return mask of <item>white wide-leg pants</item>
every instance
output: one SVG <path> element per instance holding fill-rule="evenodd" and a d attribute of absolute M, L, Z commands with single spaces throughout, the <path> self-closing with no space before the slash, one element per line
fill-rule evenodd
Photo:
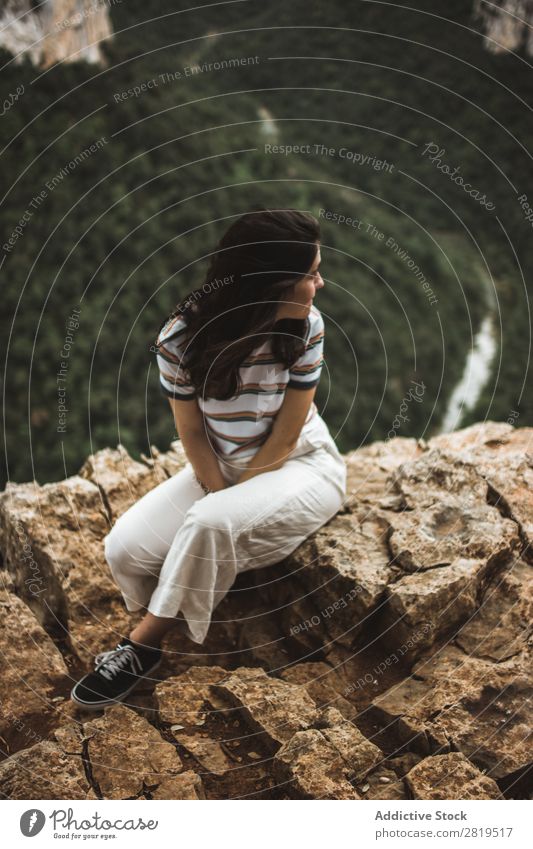
<path fill-rule="evenodd" d="M 191 463 L 146 494 L 119 517 L 105 539 L 105 556 L 129 612 L 144 609 L 159 617 L 175 617 L 181 612 L 187 623 L 191 639 L 200 645 L 205 640 L 214 610 L 230 589 L 239 572 L 275 564 L 294 551 L 301 542 L 335 515 L 342 506 L 346 493 L 346 466 L 324 421 L 317 412 L 312 429 L 303 434 L 281 468 L 259 474 L 240 484 L 235 483 L 250 459 L 228 460 L 219 457 L 220 468 L 229 486 L 217 492 L 205 494 L 195 479 Z"/>

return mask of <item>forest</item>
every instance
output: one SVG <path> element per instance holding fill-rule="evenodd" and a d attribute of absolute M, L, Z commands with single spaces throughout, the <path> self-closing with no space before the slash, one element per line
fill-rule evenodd
<path fill-rule="evenodd" d="M 463 411 L 460 426 L 487 419 L 532 426 L 529 295 L 533 270 L 531 124 L 531 65 L 520 52 L 494 54 L 486 49 L 470 1 L 412 2 L 410 7 L 378 2 L 225 2 L 196 7 L 181 0 L 130 0 L 108 6 L 115 35 L 103 45 L 106 66 L 64 62 L 41 71 L 1 50 L 0 99 L 2 103 L 1 211 L 2 347 L 4 398 L 2 480 L 50 482 L 75 474 L 88 454 L 121 442 L 137 459 L 154 445 L 165 451 L 176 433 L 168 404 L 160 392 L 153 345 L 162 321 L 187 293 L 202 283 L 215 244 L 234 218 L 256 205 L 305 209 L 320 219 L 323 289 L 315 300 L 326 319 L 325 367 L 315 401 L 343 453 L 392 434 L 426 439 L 438 432 L 484 318 L 492 318 L 496 350 L 489 376 L 474 407 Z M 398 428 L 393 423 L 414 381 L 425 389 Z"/>

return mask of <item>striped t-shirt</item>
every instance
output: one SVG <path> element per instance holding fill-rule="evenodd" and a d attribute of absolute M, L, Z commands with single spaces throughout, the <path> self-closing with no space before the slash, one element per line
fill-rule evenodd
<path fill-rule="evenodd" d="M 305 390 L 318 384 L 323 363 L 324 323 L 320 311 L 313 304 L 308 315 L 308 330 L 305 340 L 305 350 L 289 370 L 274 358 L 269 339 L 253 350 L 240 367 L 240 389 L 237 395 L 225 400 L 201 397 L 190 382 L 190 376 L 184 364 L 188 359 L 184 352 L 187 326 L 183 316 L 172 317 L 162 328 L 157 339 L 158 352 L 156 357 L 159 370 L 161 392 L 168 397 L 184 400 L 196 399 L 203 413 L 208 435 L 220 453 L 225 456 L 252 457 L 269 435 L 274 419 L 282 404 L 287 386 Z M 319 413 L 313 400 L 301 433 Z"/>

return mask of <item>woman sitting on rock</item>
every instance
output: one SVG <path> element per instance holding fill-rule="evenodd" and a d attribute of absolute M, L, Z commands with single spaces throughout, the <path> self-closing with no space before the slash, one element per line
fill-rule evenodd
<path fill-rule="evenodd" d="M 346 465 L 313 401 L 323 364 L 324 322 L 312 299 L 324 284 L 320 274 L 319 222 L 311 215 L 300 211 L 258 209 L 242 216 L 230 226 L 213 253 L 205 282 L 182 302 L 161 327 L 156 344 L 161 390 L 167 396 L 188 462 L 179 472 L 153 489 L 120 516 L 105 540 L 105 556 L 129 611 L 147 610 L 145 616 L 115 648 L 96 655 L 95 668 L 75 685 L 71 695 L 76 704 L 97 710 L 124 697 L 162 662 L 161 640 L 182 613 L 193 642 L 204 643 L 213 612 L 241 572 L 278 563 L 339 511 L 346 493 Z"/>

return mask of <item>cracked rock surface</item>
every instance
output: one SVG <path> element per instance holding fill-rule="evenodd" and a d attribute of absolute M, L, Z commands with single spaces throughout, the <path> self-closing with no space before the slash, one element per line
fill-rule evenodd
<path fill-rule="evenodd" d="M 135 461 L 122 446 L 89 456 L 77 475 L 55 484 L 10 484 L 0 496 L 1 585 L 0 589 L 1 719 L 0 796 L 15 799 L 312 799 L 476 799 L 531 798 L 531 632 L 533 588 L 533 429 L 488 421 L 428 440 L 396 438 L 347 453 L 348 497 L 339 513 L 278 565 L 242 573 L 222 603 L 202 647 L 189 641 L 182 621 L 164 638 L 164 659 L 154 678 L 141 685 L 121 704 L 88 714 L 68 701 L 72 685 L 91 665 L 94 654 L 114 645 L 143 615 L 128 614 L 105 559 L 103 540 L 117 518 L 141 496 L 181 469 L 187 461 L 180 442 Z"/>
<path fill-rule="evenodd" d="M 448 754 L 430 757 L 415 766 L 406 776 L 406 782 L 415 799 L 429 799 L 444 800 L 457 799 L 459 792 L 462 799 L 502 799 L 497 783 L 482 773 L 463 755 L 459 753 Z"/>

